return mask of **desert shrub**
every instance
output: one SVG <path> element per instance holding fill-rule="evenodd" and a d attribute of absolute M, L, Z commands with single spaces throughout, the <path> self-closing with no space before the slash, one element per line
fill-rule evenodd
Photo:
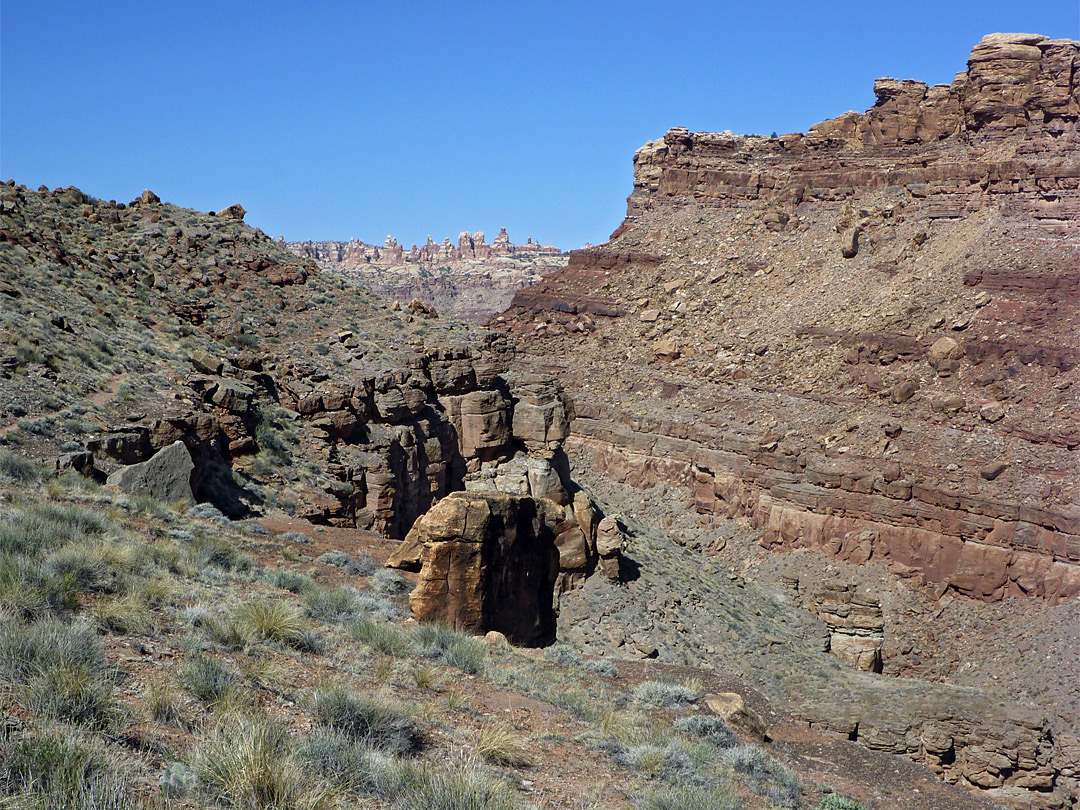
<path fill-rule="evenodd" d="M 394 657 L 402 657 L 410 652 L 410 646 L 408 638 L 404 632 L 395 626 L 382 622 L 377 622 L 362 616 L 348 626 L 349 634 L 356 640 L 367 644 L 382 653 Z"/>
<path fill-rule="evenodd" d="M 287 571 L 275 571 L 267 575 L 266 582 L 271 585 L 291 592 L 295 594 L 304 594 L 315 588 L 314 582 L 307 576 L 299 572 Z"/>
<path fill-rule="evenodd" d="M 99 590 L 112 580 L 112 570 L 100 547 L 84 543 L 74 543 L 60 548 L 49 556 L 46 561 L 47 570 L 55 577 L 70 577 L 78 589 L 85 590 Z"/>
<path fill-rule="evenodd" d="M 868 810 L 867 806 L 863 803 L 853 799 L 836 794 L 831 794 L 822 797 L 816 806 L 815 804 L 814 810 Z"/>
<path fill-rule="evenodd" d="M 0 743 L 0 788 L 7 798 L 1 803 L 6 807 L 30 810 L 60 810 L 69 808 L 83 810 L 127 810 L 136 786 L 116 766 L 100 743 L 75 737 L 70 730 L 57 728 L 44 734 L 4 739 Z"/>
<path fill-rule="evenodd" d="M 207 566 L 213 566 L 225 571 L 236 572 L 243 572 L 250 571 L 254 565 L 251 557 L 238 551 L 229 541 L 221 538 L 209 537 L 200 533 L 195 536 L 191 542 L 196 568 L 201 569 Z"/>
<path fill-rule="evenodd" d="M 698 694 L 691 688 L 678 684 L 654 681 L 645 681 L 634 688 L 632 692 L 634 698 L 642 702 L 649 703 L 664 708 L 683 708 L 697 702 Z"/>
<path fill-rule="evenodd" d="M 278 538 L 282 541 L 303 544 L 308 544 L 312 542 L 311 538 L 305 533 L 297 531 L 290 532 L 284 533 Z"/>
<path fill-rule="evenodd" d="M 204 502 L 192 506 L 187 512 L 188 517 L 212 521 L 220 523 L 229 523 L 228 518 L 216 507 L 212 503 Z"/>
<path fill-rule="evenodd" d="M 308 615 L 329 622 L 343 623 L 357 618 L 362 613 L 361 602 L 361 593 L 353 587 L 343 586 L 335 589 L 312 588 L 304 595 L 304 605 Z"/>
<path fill-rule="evenodd" d="M 406 592 L 408 588 L 406 581 L 398 572 L 386 568 L 376 571 L 371 577 L 371 584 L 375 591 L 389 596 L 398 595 Z"/>
<path fill-rule="evenodd" d="M 153 677 L 147 681 L 144 691 L 144 700 L 152 718 L 159 723 L 181 727 L 186 725 L 180 697 L 171 681 L 162 677 Z"/>
<path fill-rule="evenodd" d="M 202 654 L 197 654 L 192 656 L 188 663 L 177 672 L 177 678 L 180 684 L 199 700 L 209 704 L 220 703 L 237 687 L 237 676 L 235 672 L 216 660 Z"/>
<path fill-rule="evenodd" d="M 579 653 L 573 649 L 570 645 L 563 643 L 559 643 L 547 648 L 544 652 L 544 657 L 547 661 L 561 665 L 569 668 L 582 666 L 583 661 Z"/>
<path fill-rule="evenodd" d="M 757 793 L 768 796 L 773 803 L 785 807 L 797 807 L 801 790 L 797 777 L 792 771 L 757 747 L 740 743 L 724 752 L 723 761 L 735 770 L 748 778 L 750 786 Z"/>
<path fill-rule="evenodd" d="M 92 627 L 81 623 L 70 625 L 51 620 L 42 620 L 30 625 L 12 621 L 0 623 L 0 674 L 14 682 L 24 682 L 33 675 L 52 666 L 62 664 L 103 673 L 107 668 L 104 647 Z"/>
<path fill-rule="evenodd" d="M 199 781 L 213 797 L 221 797 L 230 807 L 256 810 L 314 810 L 327 805 L 328 795 L 310 785 L 291 750 L 285 729 L 268 718 L 230 715 L 217 725 L 203 742 L 194 768 Z"/>
<path fill-rule="evenodd" d="M 21 694 L 26 707 L 37 715 L 54 719 L 101 727 L 112 725 L 118 718 L 119 705 L 116 698 L 115 685 L 109 673 L 91 665 L 58 661 L 49 665 L 43 666 L 26 679 Z"/>
<path fill-rule="evenodd" d="M 737 744 L 736 735 L 726 721 L 719 717 L 704 715 L 697 715 L 675 719 L 674 727 L 678 730 L 689 735 L 702 738 L 721 748 L 730 748 Z"/>
<path fill-rule="evenodd" d="M 222 617 L 207 613 L 203 613 L 192 620 L 193 625 L 200 630 L 210 639 L 217 644 L 229 650 L 241 650 L 245 645 L 245 637 L 235 621 L 230 617 Z"/>
<path fill-rule="evenodd" d="M 283 644 L 304 651 L 314 651 L 318 643 L 307 630 L 302 614 L 285 603 L 262 600 L 245 603 L 235 613 L 236 622 L 242 634 L 247 641 L 264 641 Z"/>
<path fill-rule="evenodd" d="M 331 781 L 340 788 L 366 795 L 390 798 L 398 794 L 411 777 L 412 769 L 409 764 L 340 732 L 324 729 L 313 732 L 297 752 L 300 760 L 322 778 Z"/>
<path fill-rule="evenodd" d="M 421 654 L 462 670 L 471 674 L 479 674 L 483 671 L 487 649 L 482 641 L 463 632 L 455 630 L 444 624 L 438 623 L 425 623 L 417 627 L 413 632 L 414 641 Z"/>
<path fill-rule="evenodd" d="M 7 450 L 0 449 L 0 482 L 12 484 L 30 485 L 42 481 L 45 476 L 45 471 L 34 463 Z"/>
<path fill-rule="evenodd" d="M 619 746 L 615 751 L 613 757 L 616 762 L 627 767 L 644 778 L 663 778 L 678 784 L 702 784 L 705 780 L 699 773 L 690 753 L 685 747 L 673 739 L 665 744 L 651 743 L 644 743 L 623 748 Z"/>
<path fill-rule="evenodd" d="M 615 664 L 609 661 L 603 660 L 595 660 L 591 661 L 584 661 L 581 667 L 583 671 L 611 678 L 618 678 L 618 670 Z"/>
<path fill-rule="evenodd" d="M 89 537 L 102 534 L 108 526 L 106 519 L 97 513 L 80 507 L 40 503 L 0 518 L 0 552 L 34 555 Z"/>
<path fill-rule="evenodd" d="M 373 557 L 368 554 L 362 554 L 353 560 L 354 568 L 351 572 L 358 576 L 370 576 L 378 570 L 378 565 Z"/>
<path fill-rule="evenodd" d="M 316 558 L 316 562 L 327 565 L 338 567 L 344 567 L 352 561 L 349 555 L 344 552 L 338 550 L 334 550 L 325 553 Z"/>
<path fill-rule="evenodd" d="M 729 789 L 720 787 L 680 786 L 669 786 L 658 789 L 647 791 L 636 800 L 635 805 L 638 810 L 737 810 L 742 806 Z"/>
<path fill-rule="evenodd" d="M 379 696 L 353 693 L 341 686 L 335 686 L 315 693 L 314 712 L 316 719 L 321 725 L 344 734 L 373 748 L 389 753 L 402 753 L 414 750 L 420 746 L 422 739 L 419 727 L 400 707 Z"/>

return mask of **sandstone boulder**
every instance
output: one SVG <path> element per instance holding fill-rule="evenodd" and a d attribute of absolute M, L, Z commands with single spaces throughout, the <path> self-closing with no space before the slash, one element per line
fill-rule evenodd
<path fill-rule="evenodd" d="M 759 741 L 768 741 L 767 728 L 765 722 L 755 711 L 746 705 L 742 697 L 738 693 L 726 692 L 717 694 L 706 694 L 705 703 L 709 710 L 726 721 L 730 725 L 744 734 Z"/>
<path fill-rule="evenodd" d="M 217 212 L 218 216 L 229 219 L 233 219 L 238 221 L 242 221 L 246 215 L 246 210 L 239 204 L 232 204 Z"/>
<path fill-rule="evenodd" d="M 936 366 L 941 362 L 945 360 L 957 360 L 964 356 L 965 352 L 958 342 L 952 338 L 946 336 L 938 339 L 929 349 L 927 353 L 927 358 L 932 365 Z"/>
<path fill-rule="evenodd" d="M 403 546 L 417 546 L 420 550 L 420 576 L 410 599 L 411 610 L 418 621 L 444 621 L 455 627 L 477 633 L 500 631 L 514 644 L 543 644 L 555 636 L 555 615 L 552 603 L 560 557 L 550 528 L 542 518 L 534 499 L 491 492 L 457 492 L 445 497 L 415 523 Z"/>
<path fill-rule="evenodd" d="M 661 339 L 654 344 L 653 351 L 657 358 L 664 361 L 672 361 L 677 359 L 682 355 L 678 346 L 674 341 L 668 339 Z"/>
<path fill-rule="evenodd" d="M 108 477 L 107 484 L 116 486 L 129 495 L 144 495 L 166 502 L 186 501 L 195 502 L 191 484 L 191 474 L 195 467 L 189 452 L 183 442 L 177 441 L 158 452 L 147 461 L 120 468 Z"/>

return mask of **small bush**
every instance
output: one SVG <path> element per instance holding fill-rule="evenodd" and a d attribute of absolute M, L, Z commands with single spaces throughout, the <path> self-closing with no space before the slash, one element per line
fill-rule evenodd
<path fill-rule="evenodd" d="M 463 768 L 418 771 L 395 798 L 395 810 L 471 810 L 476 807 L 488 810 L 517 810 L 519 805 L 512 787 L 507 782 L 493 778 L 476 766 L 467 765 Z"/>
<path fill-rule="evenodd" d="M 868 810 L 867 806 L 863 803 L 853 799 L 835 794 L 831 794 L 821 798 L 819 802 L 814 808 L 814 810 Z"/>
<path fill-rule="evenodd" d="M 579 653 L 566 643 L 560 643 L 547 648 L 544 652 L 544 656 L 545 660 L 570 668 L 582 666 L 583 661 Z"/>
<path fill-rule="evenodd" d="M 180 684 L 199 700 L 209 704 L 219 703 L 228 697 L 231 692 L 236 689 L 237 677 L 235 673 L 213 658 L 197 653 L 176 673 Z"/>
<path fill-rule="evenodd" d="M 673 786 L 647 792 L 636 800 L 635 805 L 639 810 L 737 810 L 742 806 L 729 789 L 716 787 Z"/>
<path fill-rule="evenodd" d="M 0 785 L 7 799 L 4 807 L 32 810 L 59 810 L 63 808 L 78 808 L 88 810 L 128 810 L 136 786 L 118 770 L 100 743 L 72 737 L 71 732 L 58 730 L 42 735 L 4 739 L 0 744 Z"/>
<path fill-rule="evenodd" d="M 181 700 L 171 681 L 163 677 L 153 677 L 147 681 L 144 691 L 144 699 L 152 718 L 157 722 L 178 727 L 186 727 Z"/>
<path fill-rule="evenodd" d="M 362 611 L 361 604 L 361 593 L 353 587 L 343 586 L 335 589 L 312 588 L 304 595 L 304 605 L 308 615 L 327 622 L 342 623 L 356 619 Z"/>
<path fill-rule="evenodd" d="M 375 591 L 390 596 L 403 594 L 408 590 L 408 586 L 405 580 L 398 572 L 386 568 L 376 571 L 371 577 L 371 584 Z"/>
<path fill-rule="evenodd" d="M 354 623 L 349 626 L 349 633 L 356 640 L 365 643 L 382 653 L 396 658 L 408 654 L 410 647 L 408 639 L 405 633 L 395 626 L 380 622 L 376 622 L 364 617 L 359 617 Z"/>
<path fill-rule="evenodd" d="M 737 744 L 736 735 L 726 721 L 719 717 L 703 715 L 686 717 L 675 719 L 674 727 L 678 730 L 689 735 L 702 738 L 721 748 L 730 748 Z"/>
<path fill-rule="evenodd" d="M 483 641 L 439 623 L 420 624 L 414 631 L 413 637 L 421 654 L 462 670 L 471 674 L 480 674 L 483 670 L 487 651 Z"/>
<path fill-rule="evenodd" d="M 634 699 L 664 708 L 684 708 L 696 702 L 698 698 L 698 694 L 688 687 L 672 683 L 652 681 L 646 681 L 635 687 L 632 692 Z"/>
<path fill-rule="evenodd" d="M 327 565 L 338 567 L 343 567 L 347 565 L 352 561 L 349 555 L 342 551 L 334 550 L 325 553 L 316 558 L 316 562 Z"/>
<path fill-rule="evenodd" d="M 302 532 L 296 531 L 295 531 L 282 534 L 279 539 L 282 541 L 303 544 L 308 544 L 312 542 L 311 538 Z"/>
<path fill-rule="evenodd" d="M 390 798 L 400 790 L 406 769 L 391 756 L 381 752 L 340 732 L 329 730 L 323 730 L 312 733 L 298 751 L 299 758 L 322 778 L 330 780 L 343 789 L 367 795 Z"/>
<path fill-rule="evenodd" d="M 704 781 L 699 773 L 688 750 L 676 741 L 671 741 L 666 744 L 646 743 L 617 749 L 614 758 L 616 762 L 625 766 L 645 778 L 663 777 L 677 783 L 700 783 Z"/>
<path fill-rule="evenodd" d="M 69 612 L 77 607 L 78 589 L 73 578 L 56 576 L 48 571 L 45 566 L 17 554 L 3 554 L 0 558 L 0 613 L 30 621 L 55 613 Z"/>
<path fill-rule="evenodd" d="M 89 665 L 59 662 L 41 668 L 26 680 L 21 694 L 28 709 L 41 716 L 99 727 L 111 726 L 118 718 L 118 704 L 115 693 L 115 686 L 109 674 Z"/>
<path fill-rule="evenodd" d="M 45 478 L 45 471 L 37 465 L 30 461 L 12 453 L 7 450 L 0 450 L 0 482 L 12 484 L 30 485 L 39 482 Z"/>
<path fill-rule="evenodd" d="M 751 787 L 757 793 L 768 796 L 773 803 L 785 807 L 797 807 L 801 789 L 796 776 L 792 771 L 757 747 L 740 743 L 724 752 L 723 761 L 736 771 L 747 776 Z"/>
<path fill-rule="evenodd" d="M 291 592 L 295 594 L 305 594 L 312 590 L 316 587 L 311 579 L 305 575 L 297 572 L 285 571 L 276 571 L 268 577 L 268 584 Z"/>
<path fill-rule="evenodd" d="M 592 661 L 586 661 L 582 664 L 581 669 L 586 672 L 602 675 L 611 678 L 618 678 L 618 670 L 615 664 L 606 660 L 594 660 Z"/>
<path fill-rule="evenodd" d="M 94 610 L 95 616 L 102 627 L 115 633 L 149 635 L 154 631 L 153 614 L 149 605 L 141 594 L 129 594 L 121 596 L 103 599 L 96 604 Z"/>
<path fill-rule="evenodd" d="M 315 693 L 314 714 L 320 724 L 387 753 L 402 753 L 414 750 L 420 746 L 422 739 L 419 727 L 402 709 L 385 699 L 374 695 L 364 695 L 353 693 L 340 685 Z"/>
<path fill-rule="evenodd" d="M 25 682 L 32 676 L 52 666 L 66 665 L 103 673 L 107 667 L 104 648 L 93 628 L 83 624 L 66 625 L 46 619 L 27 626 L 17 622 L 7 622 L 0 624 L 0 673 L 16 683 Z"/>

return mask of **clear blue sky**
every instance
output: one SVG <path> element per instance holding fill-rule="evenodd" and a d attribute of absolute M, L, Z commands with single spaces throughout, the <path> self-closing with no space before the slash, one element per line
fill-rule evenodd
<path fill-rule="evenodd" d="M 0 11 L 0 175 L 34 187 L 75 185 L 98 197 L 129 201 L 147 186 L 172 203 L 207 210 L 240 201 L 249 211 L 248 221 L 276 237 L 378 241 L 391 232 L 407 245 L 481 228 L 491 237 L 504 225 L 516 243 L 529 236 L 567 248 L 604 241 L 624 216 L 634 149 L 673 126 L 752 133 L 804 131 L 816 121 L 873 104 L 872 81 L 881 75 L 949 83 L 983 33 L 1019 30 L 1080 39 L 1080 4 L 1077 0 L 846 2 L 570 2 L 518 3 L 378 2 L 202 2 L 5 0 Z"/>

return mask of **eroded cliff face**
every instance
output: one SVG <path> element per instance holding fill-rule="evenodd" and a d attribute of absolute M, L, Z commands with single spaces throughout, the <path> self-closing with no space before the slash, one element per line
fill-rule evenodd
<path fill-rule="evenodd" d="M 578 434 L 611 473 L 644 483 L 675 479 L 695 488 L 697 510 L 753 518 L 771 547 L 814 547 L 853 561 L 886 556 L 898 571 L 985 600 L 1030 594 L 1053 602 L 1080 594 L 1080 513 L 1075 452 L 1080 443 L 1076 404 L 1078 291 L 1080 287 L 1080 92 L 1077 43 L 1031 35 L 990 35 L 973 49 L 968 68 L 947 87 L 882 78 L 875 83 L 878 104 L 865 113 L 848 113 L 799 133 L 772 139 L 674 130 L 638 151 L 627 218 L 607 245 L 572 254 L 568 269 L 517 295 L 505 322 L 551 354 L 572 356 L 570 366 L 619 363 L 640 369 L 619 388 L 580 389 Z M 583 320 L 601 325 L 594 339 L 575 340 Z"/>
<path fill-rule="evenodd" d="M 1080 346 L 1080 43 L 1031 35 L 990 35 L 975 47 L 965 70 L 947 87 L 881 78 L 875 106 L 776 139 L 674 130 L 638 150 L 627 218 L 605 245 L 572 253 L 566 269 L 521 292 L 495 324 L 515 336 L 523 352 L 515 363 L 558 374 L 576 401 L 577 419 L 567 446 L 612 479 L 643 488 L 685 485 L 704 526 L 715 516 L 734 517 L 759 530 L 761 544 L 778 551 L 812 549 L 851 563 L 882 563 L 931 603 L 952 593 L 991 603 L 1011 597 L 1035 597 L 1048 612 L 1080 595 L 1080 409 L 1076 408 Z M 937 741 L 889 748 L 931 763 L 945 777 L 1019 807 L 1072 807 L 1077 796 L 1075 751 L 1067 745 L 1047 759 L 1044 742 L 1067 739 L 1074 722 L 1057 712 L 1073 695 L 1048 699 L 1044 739 L 1024 761 L 986 758 L 1000 730 L 949 736 L 954 747 L 941 757 Z M 896 671 L 893 617 L 885 612 L 885 646 L 859 637 L 855 665 Z M 926 729 L 952 710 L 905 707 L 896 722 Z M 876 708 L 851 705 L 859 740 L 885 718 Z M 974 695 L 969 715 L 996 728 L 994 701 Z M 811 726 L 822 723 L 811 696 L 787 695 Z"/>
<path fill-rule="evenodd" d="M 314 260 L 323 269 L 357 281 L 372 290 L 391 299 L 406 301 L 416 298 L 433 305 L 439 312 L 474 321 L 482 321 L 506 308 L 516 291 L 565 266 L 568 256 L 557 246 L 540 244 L 529 237 L 524 245 L 514 245 L 504 227 L 489 245 L 483 231 L 461 232 L 455 247 L 448 238 L 438 244 L 429 236 L 425 245 L 407 250 L 389 235 L 382 246 L 370 245 L 358 240 L 283 243 L 295 255 Z"/>

